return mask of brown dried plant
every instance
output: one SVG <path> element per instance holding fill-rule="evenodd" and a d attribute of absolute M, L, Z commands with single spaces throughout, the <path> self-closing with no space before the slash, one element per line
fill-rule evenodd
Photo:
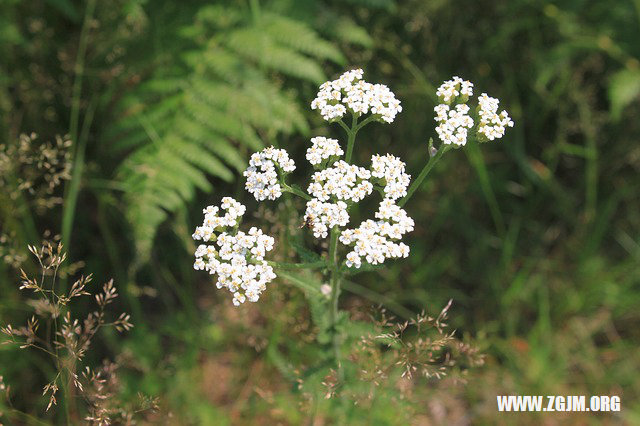
<path fill-rule="evenodd" d="M 448 312 L 452 304 L 451 299 L 436 317 L 429 316 L 424 310 L 419 314 L 409 320 L 402 322 L 396 322 L 393 317 L 388 315 L 384 309 L 380 309 L 378 318 L 374 318 L 374 328 L 376 332 L 365 335 L 360 339 L 359 346 L 360 350 L 370 353 L 376 353 L 380 345 L 387 348 L 381 355 L 392 358 L 394 366 L 401 367 L 401 378 L 413 379 L 415 375 L 438 379 L 443 378 L 458 362 L 452 355 L 463 355 L 469 367 L 474 367 L 484 364 L 484 355 L 480 354 L 477 348 L 458 339 L 455 335 L 455 330 L 450 331 L 447 322 Z M 393 368 L 388 368 L 386 371 L 380 373 L 387 376 Z M 369 370 L 362 373 L 370 374 Z"/>
<path fill-rule="evenodd" d="M 39 297 L 29 302 L 35 312 L 23 327 L 3 326 L 0 330 L 8 339 L 2 343 L 18 345 L 21 350 L 29 348 L 46 353 L 51 359 L 57 373 L 54 378 L 43 387 L 43 394 L 48 397 L 47 411 L 58 402 L 58 394 L 61 389 L 68 404 L 76 399 L 84 401 L 87 414 L 85 420 L 93 424 L 110 425 L 113 419 L 118 419 L 118 423 L 129 424 L 137 413 L 158 408 L 154 400 L 142 397 L 139 404 L 126 409 L 116 402 L 114 396 L 118 388 L 117 373 L 118 363 L 106 363 L 97 370 L 81 365 L 97 332 L 103 328 L 112 327 L 121 333 L 132 328 L 129 314 L 123 313 L 109 320 L 105 308 L 119 296 L 112 280 L 106 282 L 98 293 L 94 295 L 96 309 L 82 319 L 75 318 L 71 306 L 75 299 L 91 295 L 89 290 L 92 275 L 82 276 L 76 280 L 66 292 L 60 292 L 56 287 L 59 270 L 66 258 L 62 244 L 53 245 L 45 241 L 41 248 L 29 245 L 29 250 L 36 259 L 40 268 L 40 275 L 32 278 L 22 269 L 20 277 L 20 289 L 30 291 Z"/>
<path fill-rule="evenodd" d="M 0 190 L 13 201 L 28 193 L 37 211 L 42 212 L 62 203 L 62 198 L 55 195 L 56 188 L 65 180 L 70 180 L 71 162 L 71 140 L 67 137 L 56 136 L 54 142 L 40 142 L 36 134 L 21 134 L 16 144 L 0 145 Z"/>
<path fill-rule="evenodd" d="M 450 330 L 447 322 L 448 312 L 453 301 L 449 302 L 436 317 L 432 317 L 424 311 L 409 320 L 399 322 L 383 308 L 378 308 L 376 315 L 372 316 L 373 329 L 360 337 L 349 359 L 357 367 L 356 373 L 360 382 L 370 387 L 369 392 L 350 395 L 358 404 L 363 404 L 377 393 L 374 389 L 386 386 L 394 387 L 400 398 L 409 398 L 419 379 L 438 380 L 454 372 L 455 380 L 463 380 L 470 368 L 484 365 L 484 356 L 477 347 L 465 342 L 456 336 L 454 330 Z M 337 378 L 332 370 L 322 383 L 326 389 L 325 398 L 331 398 L 340 394 Z"/>

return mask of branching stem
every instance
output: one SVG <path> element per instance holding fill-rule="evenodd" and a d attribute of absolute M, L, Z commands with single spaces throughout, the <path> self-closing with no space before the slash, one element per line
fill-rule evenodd
<path fill-rule="evenodd" d="M 282 191 L 284 192 L 288 192 L 296 195 L 308 201 L 312 199 L 312 197 L 299 189 L 299 188 L 294 187 L 290 186 L 283 181 L 281 181 Z"/>
<path fill-rule="evenodd" d="M 421 185 L 424 180 L 429 174 L 437 162 L 440 160 L 444 153 L 451 149 L 451 145 L 442 145 L 433 156 L 431 156 L 429 160 L 424 167 L 418 176 L 413 182 L 410 186 L 407 192 L 407 195 L 398 202 L 398 204 L 401 208 L 410 199 L 415 192 Z M 430 142 L 430 148 L 432 145 Z"/>

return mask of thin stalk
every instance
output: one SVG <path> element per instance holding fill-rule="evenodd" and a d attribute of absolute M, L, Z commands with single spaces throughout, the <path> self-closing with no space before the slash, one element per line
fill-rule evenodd
<path fill-rule="evenodd" d="M 337 367 L 340 380 L 344 379 L 344 374 L 341 360 L 340 337 L 337 328 L 339 310 L 338 309 L 338 301 L 341 289 L 341 279 L 339 271 L 337 248 L 339 229 L 338 227 L 333 227 L 331 231 L 329 250 L 329 260 L 331 267 L 331 286 L 330 315 L 334 356 Z"/>
<path fill-rule="evenodd" d="M 324 260 L 320 261 L 307 263 L 286 263 L 271 261 L 267 261 L 268 265 L 276 268 L 288 270 L 309 269 L 322 268 L 327 266 L 326 262 Z"/>
<path fill-rule="evenodd" d="M 410 186 L 405 197 L 401 199 L 398 204 L 401 208 L 410 199 L 415 192 L 421 185 L 424 180 L 429 174 L 437 162 L 440 160 L 444 153 L 452 148 L 448 145 L 442 145 L 433 156 L 431 156 L 429 160 L 424 167 L 418 176 L 413 182 Z"/>
<path fill-rule="evenodd" d="M 506 228 L 502 214 L 496 197 L 492 187 L 490 177 L 480 149 L 476 143 L 467 145 L 465 152 L 475 170 L 476 170 L 482 191 L 489 208 L 496 229 L 501 239 L 505 234 Z"/>
<path fill-rule="evenodd" d="M 583 100 L 578 100 L 578 111 L 585 138 L 585 188 L 585 218 L 587 222 L 592 222 L 596 216 L 598 192 L 598 159 L 597 136 L 593 123 L 593 118 L 590 110 L 587 106 L 588 104 Z"/>
<path fill-rule="evenodd" d="M 72 140 L 76 140 L 78 135 L 79 117 L 82 81 L 84 73 L 85 57 L 88 41 L 87 35 L 89 28 L 89 24 L 93 16 L 96 4 L 96 0 L 88 0 L 79 40 L 78 53 L 74 67 L 75 76 L 72 91 L 72 105 L 70 121 L 70 133 Z"/>
<path fill-rule="evenodd" d="M 347 150 L 345 160 L 348 164 L 351 160 L 355 143 L 355 138 L 358 130 L 357 123 L 358 118 L 354 113 L 352 116 L 352 121 L 351 128 L 347 131 L 348 137 Z"/>
<path fill-rule="evenodd" d="M 88 32 L 91 19 L 92 20 L 96 4 L 96 0 L 89 0 L 85 11 L 85 15 L 81 31 L 77 59 L 74 67 L 75 75 L 72 96 L 72 102 L 69 132 L 72 140 L 77 146 L 74 154 L 73 165 L 72 178 L 67 188 L 65 188 L 65 200 L 63 208 L 62 231 L 62 241 L 67 247 L 69 253 L 71 231 L 80 184 L 84 167 L 84 157 L 88 135 L 88 128 L 92 119 L 93 109 L 85 117 L 84 129 L 81 136 L 79 133 L 79 117 L 82 87 L 85 65 L 85 58 L 88 41 Z"/>
<path fill-rule="evenodd" d="M 254 24 L 258 24 L 260 22 L 261 18 L 261 9 L 260 4 L 258 0 L 250 0 L 250 8 Z"/>
<path fill-rule="evenodd" d="M 312 199 L 312 197 L 299 189 L 295 187 L 292 187 L 287 184 L 282 180 L 280 183 L 281 183 L 283 193 L 284 192 L 288 192 L 296 195 L 308 201 Z"/>

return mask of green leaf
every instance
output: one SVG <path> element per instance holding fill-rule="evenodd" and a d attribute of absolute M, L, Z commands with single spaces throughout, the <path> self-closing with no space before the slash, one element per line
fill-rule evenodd
<path fill-rule="evenodd" d="M 640 70 L 635 70 L 625 69 L 614 74 L 611 79 L 609 85 L 609 96 L 611 104 L 611 114 L 614 119 L 620 119 L 624 108 L 634 101 L 638 99 L 640 94 Z"/>
<path fill-rule="evenodd" d="M 124 204 L 137 244 L 138 266 L 148 258 L 158 226 L 195 197 L 197 191 L 213 191 L 212 178 L 231 181 L 246 168 L 246 156 L 249 151 L 262 149 L 265 144 L 261 136 L 276 137 L 280 134 L 309 131 L 309 125 L 295 94 L 282 90 L 283 76 L 317 83 L 325 79 L 320 60 L 345 63 L 342 53 L 310 27 L 290 18 L 265 11 L 257 24 L 245 7 L 209 5 L 200 8 L 192 25 L 168 27 L 163 39 L 172 41 L 166 44 L 166 63 L 153 64 L 153 73 L 120 98 L 112 110 L 115 114 L 101 136 L 120 155 L 126 155 L 115 173 L 125 191 Z M 318 293 L 320 289 L 306 283 L 302 276 L 294 276 L 289 280 L 309 291 Z M 308 252 L 300 257 L 312 258 Z"/>
<path fill-rule="evenodd" d="M 305 294 L 313 296 L 322 296 L 320 289 L 320 283 L 319 283 L 307 274 L 296 274 L 289 272 L 282 271 L 278 271 L 277 275 L 285 279 L 287 282 L 303 291 Z"/>
<path fill-rule="evenodd" d="M 289 243 L 296 252 L 300 258 L 303 262 L 308 263 L 317 262 L 323 258 L 317 253 L 305 247 L 299 239 L 291 237 L 289 237 Z"/>

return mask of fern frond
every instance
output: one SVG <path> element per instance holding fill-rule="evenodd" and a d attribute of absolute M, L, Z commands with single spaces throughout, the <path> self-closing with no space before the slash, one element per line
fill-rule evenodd
<path fill-rule="evenodd" d="M 195 24 L 177 29 L 172 41 L 181 48 L 173 54 L 165 53 L 172 60 L 120 100 L 115 109 L 117 115 L 113 125 L 103 133 L 102 138 L 119 152 L 128 154 L 116 172 L 126 190 L 125 204 L 136 242 L 138 255 L 144 260 L 149 254 L 157 227 L 171 214 L 193 198 L 198 190 L 211 192 L 213 178 L 229 181 L 246 167 L 245 155 L 250 151 L 261 149 L 265 144 L 260 136 L 309 132 L 308 124 L 300 105 L 274 81 L 274 75 L 318 83 L 325 79 L 320 60 L 342 64 L 346 61 L 340 51 L 307 25 L 266 11 L 256 24 L 248 12 L 236 6 L 204 6 L 196 13 Z"/>

